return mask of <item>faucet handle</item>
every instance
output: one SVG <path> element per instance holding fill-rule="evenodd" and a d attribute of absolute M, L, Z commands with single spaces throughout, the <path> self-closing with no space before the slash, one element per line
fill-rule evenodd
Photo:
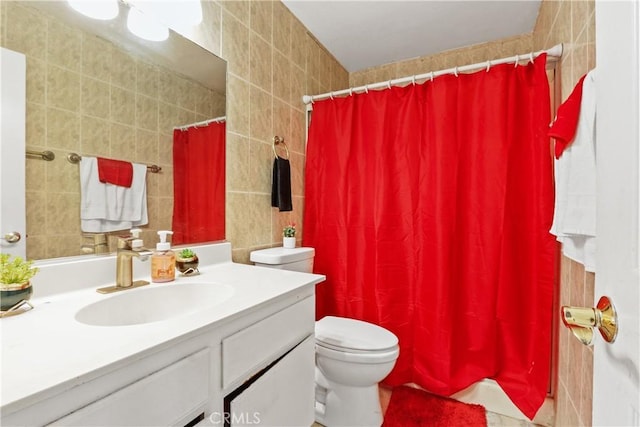
<path fill-rule="evenodd" d="M 131 249 L 131 243 L 134 237 L 130 236 L 117 236 L 117 249 Z"/>
<path fill-rule="evenodd" d="M 140 237 L 140 232 L 141 234 L 142 230 L 138 228 L 135 228 L 130 230 L 132 236 L 130 240 L 130 249 L 134 250 L 135 251 L 141 251 L 145 250 L 143 241 Z"/>
<path fill-rule="evenodd" d="M 140 238 L 140 234 L 142 230 L 138 228 L 130 229 L 130 235 L 122 236 L 118 236 L 117 247 L 118 249 L 139 250 L 143 250 L 143 242 Z"/>

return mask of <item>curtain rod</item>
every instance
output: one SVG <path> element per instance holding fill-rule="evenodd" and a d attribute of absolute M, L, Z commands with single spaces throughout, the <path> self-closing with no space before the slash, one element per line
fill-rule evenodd
<path fill-rule="evenodd" d="M 406 83 L 414 83 L 418 80 L 425 80 L 448 74 L 453 74 L 457 75 L 462 72 L 466 72 L 485 68 L 488 71 L 492 66 L 501 64 L 512 63 L 517 64 L 523 60 L 532 60 L 545 52 L 549 57 L 549 62 L 555 62 L 562 56 L 563 50 L 563 44 L 558 44 L 547 50 L 543 50 L 526 54 L 517 55 L 500 59 L 486 61 L 479 63 L 451 68 L 438 71 L 415 75 L 366 85 L 312 96 L 305 94 L 302 98 L 303 104 L 311 104 L 315 101 L 343 95 L 351 95 L 355 92 L 366 92 L 370 89 L 388 88 Z"/>
<path fill-rule="evenodd" d="M 183 131 L 189 129 L 187 128 L 196 127 L 203 127 L 208 125 L 212 123 L 218 123 L 223 122 L 226 120 L 226 116 L 221 116 L 219 117 L 194 123 L 181 126 L 174 127 L 173 129 L 176 130 L 181 130 Z"/>

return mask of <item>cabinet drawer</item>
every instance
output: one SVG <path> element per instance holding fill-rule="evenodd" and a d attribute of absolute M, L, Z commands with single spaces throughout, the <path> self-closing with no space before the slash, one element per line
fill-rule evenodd
<path fill-rule="evenodd" d="M 237 380 L 243 381 L 270 363 L 314 331 L 315 317 L 315 302 L 314 297 L 309 297 L 222 340 L 222 384 L 225 389 Z"/>
<path fill-rule="evenodd" d="M 192 419 L 195 413 L 204 409 L 209 393 L 209 380 L 210 350 L 204 349 L 180 360 L 113 393 L 106 397 L 88 405 L 52 423 L 57 426 L 150 426 L 173 425 L 187 419 Z"/>

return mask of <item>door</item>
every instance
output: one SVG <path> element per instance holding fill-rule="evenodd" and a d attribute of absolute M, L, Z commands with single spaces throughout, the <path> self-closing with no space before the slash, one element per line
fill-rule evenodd
<path fill-rule="evenodd" d="M 309 336 L 275 363 L 249 380 L 225 398 L 225 421 L 224 425 L 233 427 L 253 425 L 274 426 L 311 426 L 314 421 L 313 411 L 314 405 L 314 368 L 313 361 L 315 349 L 315 341 L 313 336 Z"/>
<path fill-rule="evenodd" d="M 26 75 L 26 59 L 24 55 L 1 47 L 0 65 L 0 94 L 1 98 L 0 129 L 0 199 L 2 203 L 0 207 L 0 252 L 25 257 L 26 253 L 25 179 Z M 19 235 L 19 240 L 13 241 Z"/>
<path fill-rule="evenodd" d="M 638 2 L 629 0 L 614 2 L 596 0 L 596 64 L 597 115 L 596 124 L 597 146 L 597 250 L 596 299 L 603 295 L 610 296 L 618 312 L 619 329 L 616 341 L 609 345 L 599 338 L 594 342 L 594 379 L 593 426 L 640 426 L 640 329 L 638 312 L 640 308 L 640 285 L 638 271 L 640 265 L 639 240 L 639 149 L 640 138 L 639 125 L 639 32 L 638 21 L 640 15 Z"/>

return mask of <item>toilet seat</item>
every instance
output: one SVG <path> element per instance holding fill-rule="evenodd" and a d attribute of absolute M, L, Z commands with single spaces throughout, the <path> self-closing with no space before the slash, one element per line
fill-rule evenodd
<path fill-rule="evenodd" d="M 397 345 L 388 348 L 376 350 L 364 350 L 351 348 L 346 346 L 336 345 L 329 343 L 324 342 L 320 340 L 316 339 L 316 346 L 321 346 L 321 347 L 336 351 L 340 351 L 348 353 L 357 354 L 367 354 L 384 353 L 393 350 L 398 347 Z"/>
<path fill-rule="evenodd" d="M 379 326 L 366 322 L 354 319 L 330 316 L 326 316 L 315 323 L 315 333 L 316 345 L 330 350 L 354 354 L 383 354 L 396 351 L 398 347 L 398 338 L 391 332 Z"/>
<path fill-rule="evenodd" d="M 331 359 L 353 363 L 366 364 L 378 364 L 391 362 L 397 360 L 399 353 L 399 345 L 383 351 L 366 351 L 352 352 L 347 349 L 333 348 L 323 345 L 317 341 L 315 348 L 317 356 L 323 356 Z"/>

